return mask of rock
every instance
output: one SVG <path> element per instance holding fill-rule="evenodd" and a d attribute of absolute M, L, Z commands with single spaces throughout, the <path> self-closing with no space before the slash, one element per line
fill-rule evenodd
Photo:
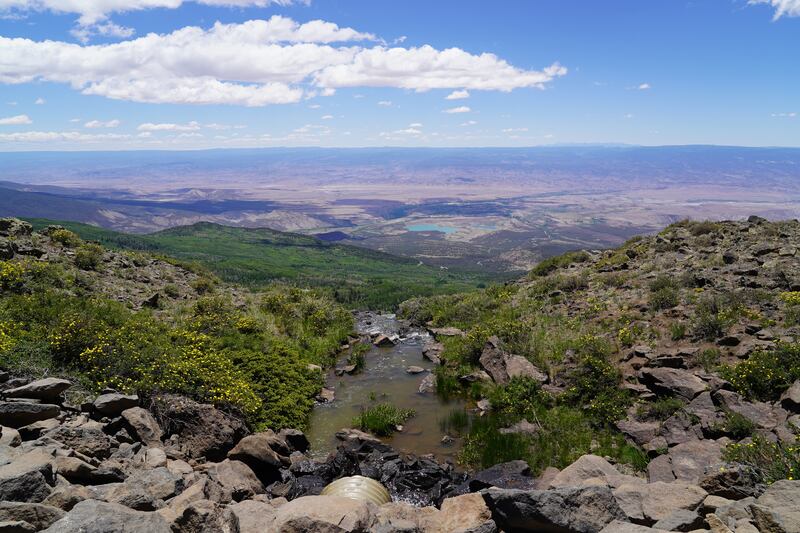
<path fill-rule="evenodd" d="M 352 428 L 346 428 L 339 431 L 334 436 L 339 440 L 346 442 L 381 444 L 380 439 L 362 431 Z"/>
<path fill-rule="evenodd" d="M 652 527 L 657 530 L 686 532 L 704 528 L 705 520 L 696 511 L 692 510 L 678 509 L 669 514 L 668 516 L 657 521 Z"/>
<path fill-rule="evenodd" d="M 229 515 L 223 514 L 224 508 L 216 502 L 204 499 L 192 503 L 185 508 L 182 514 L 175 519 L 171 526 L 173 533 L 217 532 L 227 531 L 229 526 L 227 522 Z"/>
<path fill-rule="evenodd" d="M 710 440 L 698 440 L 686 442 L 670 448 L 669 453 L 658 457 L 648 464 L 648 477 L 650 482 L 659 481 L 669 482 L 675 480 L 692 483 L 697 483 L 703 476 L 708 466 L 720 463 L 722 449 L 728 442 L 727 438 L 716 441 Z"/>
<path fill-rule="evenodd" d="M 38 503 L 10 502 L 0 502 L 0 522 L 5 521 L 21 521 L 26 522 L 34 527 L 36 531 L 44 529 L 63 517 L 65 513 L 60 509 L 51 506 Z"/>
<path fill-rule="evenodd" d="M 423 367 L 415 366 L 409 366 L 406 370 L 407 373 L 412 374 L 417 374 L 422 373 L 426 371 Z"/>
<path fill-rule="evenodd" d="M 604 458 L 594 455 L 584 455 L 556 475 L 550 483 L 550 488 L 569 487 L 578 487 L 587 484 L 596 484 L 597 480 L 612 487 L 616 487 L 625 483 L 644 483 L 643 479 L 624 475 L 620 472 Z"/>
<path fill-rule="evenodd" d="M 738 256 L 734 253 L 731 251 L 725 251 L 722 255 L 722 259 L 725 264 L 729 265 L 734 263 L 738 260 Z"/>
<path fill-rule="evenodd" d="M 265 485 L 269 485 L 273 482 L 281 479 L 281 472 L 280 470 L 283 465 L 281 458 L 270 446 L 272 437 L 274 437 L 274 433 L 270 432 L 262 432 L 245 437 L 227 454 L 230 459 L 241 461 L 249 466 L 252 470 Z"/>
<path fill-rule="evenodd" d="M 505 358 L 506 369 L 509 379 L 516 377 L 530 378 L 543 384 L 549 380 L 549 376 L 541 371 L 528 360 L 524 357 L 516 355 L 510 355 Z"/>
<path fill-rule="evenodd" d="M 27 441 L 39 439 L 42 435 L 51 430 L 58 428 L 61 424 L 57 418 L 51 418 L 50 419 L 42 420 L 17 428 L 22 440 Z"/>
<path fill-rule="evenodd" d="M 676 510 L 683 510 L 696 511 L 708 494 L 698 486 L 680 482 L 667 483 L 661 482 L 640 484 L 624 484 L 614 490 L 613 494 L 618 504 L 624 512 L 629 520 L 641 523 L 651 524 L 668 517 Z"/>
<path fill-rule="evenodd" d="M 231 521 L 238 533 L 258 533 L 265 531 L 264 526 L 265 522 L 272 519 L 275 511 L 275 507 L 269 503 L 251 500 L 246 500 L 228 506 L 227 511 L 231 516 Z"/>
<path fill-rule="evenodd" d="M 227 459 L 219 463 L 216 463 L 210 466 L 207 471 L 210 478 L 222 487 L 225 501 L 239 501 L 251 498 L 257 494 L 263 494 L 265 491 L 262 483 L 250 467 L 241 461 Z"/>
<path fill-rule="evenodd" d="M 491 376 L 486 372 L 482 370 L 477 370 L 465 375 L 459 376 L 458 380 L 464 383 L 485 382 L 491 382 L 492 380 Z"/>
<path fill-rule="evenodd" d="M 32 234 L 32 226 L 30 223 L 14 218 L 2 218 L 0 221 L 0 235 L 7 236 L 27 236 Z"/>
<path fill-rule="evenodd" d="M 226 457 L 227 452 L 235 446 L 238 441 L 248 434 L 247 427 L 241 419 L 206 404 L 202 404 L 181 396 L 163 395 L 154 400 L 153 409 L 159 419 L 169 421 L 164 429 L 168 435 L 176 435 L 177 443 L 173 447 L 188 459 L 204 457 L 212 461 L 220 461 Z"/>
<path fill-rule="evenodd" d="M 163 507 L 164 501 L 180 493 L 184 487 L 184 482 L 181 476 L 172 473 L 164 467 L 160 468 L 139 470 L 127 478 L 124 483 L 119 483 L 104 485 L 94 489 L 96 495 L 107 501 L 124 505 L 133 509 L 151 511 Z"/>
<path fill-rule="evenodd" d="M 427 526 L 429 518 L 434 517 L 439 514 L 438 510 L 432 507 L 417 507 L 404 502 L 390 502 L 379 507 L 376 516 L 376 523 L 373 527 L 374 533 L 416 533 L 424 530 L 422 529 L 423 525 Z"/>
<path fill-rule="evenodd" d="M 727 527 L 723 521 L 714 514 L 712 513 L 706 515 L 706 521 L 712 533 L 734 533 L 731 529 Z"/>
<path fill-rule="evenodd" d="M 99 426 L 85 425 L 74 427 L 61 425 L 52 430 L 48 431 L 44 434 L 47 437 L 62 443 L 67 447 L 89 457 L 106 458 L 110 455 L 112 448 L 112 443 L 110 438 L 101 430 Z"/>
<path fill-rule="evenodd" d="M 442 343 L 434 342 L 424 346 L 422 352 L 423 357 L 427 359 L 436 365 L 441 365 L 441 355 L 444 350 L 444 346 Z"/>
<path fill-rule="evenodd" d="M 654 392 L 678 395 L 690 400 L 707 389 L 706 383 L 691 372 L 686 370 L 667 368 L 645 368 L 640 373 L 640 380 Z"/>
<path fill-rule="evenodd" d="M 369 502 L 334 496 L 306 496 L 291 501 L 279 507 L 276 511 L 271 521 L 267 520 L 263 525 L 263 531 L 272 531 L 284 533 L 328 532 L 333 533 L 369 533 L 376 520 L 377 507 Z"/>
<path fill-rule="evenodd" d="M 19 431 L 13 428 L 0 426 L 0 446 L 4 446 L 15 447 L 20 445 L 22 441 Z"/>
<path fill-rule="evenodd" d="M 381 347 L 394 346 L 395 344 L 393 340 L 388 336 L 384 334 L 380 334 L 372 341 L 375 346 Z"/>
<path fill-rule="evenodd" d="M 67 380 L 56 378 L 44 378 L 22 386 L 4 391 L 3 394 L 8 398 L 24 398 L 41 400 L 47 402 L 58 401 L 64 391 L 71 387 L 72 383 Z"/>
<path fill-rule="evenodd" d="M 530 378 L 545 384 L 548 380 L 548 376 L 535 367 L 530 361 L 521 356 L 508 354 L 501 349 L 499 339 L 493 336 L 488 339 L 479 360 L 481 366 L 496 383 L 503 385 L 507 383 L 511 378 L 518 377 L 525 377 Z"/>
<path fill-rule="evenodd" d="M 506 428 L 502 428 L 498 431 L 502 434 L 518 434 L 533 435 L 539 432 L 540 427 L 527 421 L 524 419 Z"/>
<path fill-rule="evenodd" d="M 429 328 L 429 331 L 435 336 L 465 336 L 465 333 L 461 330 L 457 328 L 453 327 L 444 327 L 442 328 Z"/>
<path fill-rule="evenodd" d="M 117 393 L 107 393 L 97 397 L 93 403 L 94 410 L 99 413 L 106 416 L 117 416 L 127 409 L 135 407 L 139 405 L 139 399 L 137 395 L 128 395 Z"/>
<path fill-rule="evenodd" d="M 0 466 L 0 501 L 40 502 L 49 494 L 54 483 L 53 469 L 50 456 L 40 450 L 34 450 L 15 458 L 13 462 Z"/>
<path fill-rule="evenodd" d="M 648 527 L 617 520 L 614 520 L 601 530 L 601 533 L 657 533 L 664 530 L 658 530 Z"/>
<path fill-rule="evenodd" d="M 278 437 L 286 442 L 290 447 L 292 451 L 304 453 L 309 449 L 310 445 L 309 441 L 305 434 L 301 431 L 296 429 L 284 428 L 278 433 Z"/>
<path fill-rule="evenodd" d="M 770 485 L 766 490 L 756 501 L 756 505 L 750 506 L 756 526 L 759 531 L 782 533 L 800 533 L 800 480 L 781 480 Z"/>
<path fill-rule="evenodd" d="M 764 402 L 749 402 L 745 400 L 738 394 L 734 392 L 725 390 L 720 390 L 715 392 L 712 396 L 717 403 L 724 409 L 738 414 L 746 418 L 758 427 L 765 429 L 772 429 L 779 425 L 784 424 L 788 417 L 788 413 L 779 407 L 774 407 Z"/>
<path fill-rule="evenodd" d="M 629 418 L 616 423 L 617 428 L 624 434 L 632 439 L 637 444 L 642 446 L 654 439 L 661 426 L 658 422 L 642 422 Z"/>
<path fill-rule="evenodd" d="M 726 465 L 715 468 L 709 468 L 707 473 L 700 478 L 699 486 L 715 497 L 720 497 L 728 500 L 740 500 L 744 498 L 757 496 L 762 493 L 763 488 L 751 469 L 742 465 Z"/>
<path fill-rule="evenodd" d="M 450 533 L 474 531 L 490 521 L 490 527 L 495 525 L 491 517 L 491 512 L 480 494 L 474 493 L 444 499 L 439 512 L 431 514 L 420 521 L 420 529 L 425 532 L 438 533 Z M 490 530 L 495 531 L 496 527 Z"/>
<path fill-rule="evenodd" d="M 332 403 L 335 399 L 335 390 L 323 387 L 317 396 L 317 400 L 323 403 Z"/>
<path fill-rule="evenodd" d="M 135 511 L 122 505 L 94 500 L 87 500 L 77 503 L 69 513 L 45 530 L 50 533 L 172 533 L 170 527 L 164 519 L 156 513 Z"/>
<path fill-rule="evenodd" d="M 432 393 L 436 391 L 436 377 L 434 374 L 430 373 L 422 379 L 418 388 L 418 393 L 423 394 Z"/>
<path fill-rule="evenodd" d="M 0 402 L 0 425 L 16 428 L 22 427 L 38 421 L 54 418 L 60 414 L 60 410 L 58 405 L 23 402 Z"/>
<path fill-rule="evenodd" d="M 483 489 L 494 487 L 506 489 L 512 489 L 529 490 L 535 488 L 536 481 L 531 475 L 530 467 L 526 461 L 520 460 L 516 460 L 495 465 L 487 469 L 478 472 L 473 475 L 468 482 L 468 487 L 471 492 L 476 492 Z"/>
<path fill-rule="evenodd" d="M 610 488 L 602 486 L 576 488 L 563 488 L 545 491 L 537 490 L 530 491 L 490 489 L 481 492 L 495 522 L 500 530 L 519 532 L 577 532 L 582 533 L 599 532 L 608 524 L 614 520 L 625 520 L 625 515 L 613 496 Z"/>
<path fill-rule="evenodd" d="M 791 387 L 784 392 L 781 396 L 780 401 L 783 408 L 795 413 L 800 413 L 800 380 L 796 380 Z"/>
<path fill-rule="evenodd" d="M 85 484 L 93 484 L 95 467 L 75 457 L 59 457 L 54 458 L 55 472 L 72 483 Z"/>
<path fill-rule="evenodd" d="M 161 438 L 163 434 L 161 429 L 151 413 L 140 407 L 135 407 L 124 410 L 121 415 L 127 423 L 131 431 L 132 436 L 147 446 L 158 446 L 162 445 Z"/>
<path fill-rule="evenodd" d="M 71 510 L 77 503 L 88 499 L 92 499 L 92 492 L 86 487 L 78 485 L 72 485 L 65 483 L 57 486 L 42 502 L 47 505 L 59 508 L 65 511 Z"/>

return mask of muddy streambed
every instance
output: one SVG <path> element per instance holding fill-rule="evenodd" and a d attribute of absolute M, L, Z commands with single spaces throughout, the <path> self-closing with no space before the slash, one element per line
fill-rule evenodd
<path fill-rule="evenodd" d="M 433 392 L 423 394 L 418 392 L 421 381 L 433 370 L 434 364 L 422 356 L 423 346 L 433 340 L 425 330 L 404 330 L 394 315 L 364 313 L 357 316 L 357 332 L 362 335 L 384 334 L 396 338 L 395 346 L 379 347 L 371 346 L 365 357 L 365 368 L 358 374 L 337 376 L 334 369 L 328 373 L 326 387 L 335 391 L 335 401 L 315 406 L 307 435 L 311 443 L 312 456 L 322 458 L 335 449 L 337 444 L 335 433 L 344 428 L 352 427 L 353 419 L 365 408 L 378 403 L 389 403 L 402 408 L 413 409 L 416 414 L 403 425 L 403 430 L 381 439 L 400 452 L 418 455 L 433 454 L 440 460 L 455 459 L 461 445 L 460 438 L 442 440 L 447 433 L 443 423 L 455 412 L 460 414 L 466 411 L 464 399 L 442 399 Z M 411 366 L 422 367 L 426 371 L 412 375 L 406 371 Z M 345 357 L 336 365 L 340 367 L 346 364 Z"/>

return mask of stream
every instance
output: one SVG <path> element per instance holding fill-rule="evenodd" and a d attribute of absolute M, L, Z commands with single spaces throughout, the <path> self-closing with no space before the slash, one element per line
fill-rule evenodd
<path fill-rule="evenodd" d="M 344 428 L 352 427 L 353 418 L 359 415 L 362 409 L 378 403 L 388 402 L 398 407 L 412 409 L 416 414 L 403 425 L 403 430 L 381 440 L 401 452 L 417 455 L 433 454 L 437 459 L 454 461 L 462 443 L 459 438 L 442 440 L 446 433 L 442 424 L 454 411 L 464 413 L 466 408 L 465 401 L 460 398 L 442 399 L 433 392 L 423 394 L 418 392 L 420 382 L 434 369 L 434 364 L 422 356 L 423 346 L 433 340 L 427 331 L 415 329 L 405 330 L 393 314 L 361 313 L 356 317 L 358 333 L 363 336 L 386 335 L 396 339 L 396 345 L 384 347 L 372 346 L 366 354 L 365 366 L 359 374 L 337 376 L 334 368 L 328 373 L 326 387 L 335 391 L 335 401 L 318 404 L 314 409 L 307 435 L 310 441 L 312 455 L 321 459 L 334 450 L 338 442 L 334 433 Z M 411 366 L 423 367 L 424 372 L 412 375 L 406 371 Z M 345 366 L 347 354 L 336 363 L 338 367 Z"/>

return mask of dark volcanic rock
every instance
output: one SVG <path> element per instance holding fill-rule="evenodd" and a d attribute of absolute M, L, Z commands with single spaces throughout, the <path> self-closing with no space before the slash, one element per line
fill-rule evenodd
<path fill-rule="evenodd" d="M 7 426 L 14 428 L 19 428 L 38 421 L 53 418 L 59 415 L 60 410 L 57 405 L 22 402 L 0 402 L 0 425 Z"/>

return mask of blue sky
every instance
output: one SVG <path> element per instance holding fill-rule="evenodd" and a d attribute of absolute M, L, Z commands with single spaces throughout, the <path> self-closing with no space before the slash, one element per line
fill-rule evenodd
<path fill-rule="evenodd" d="M 269 0 L 0 0 L 0 150 L 27 150 L 297 146 L 523 146 L 558 143 L 706 144 L 800 146 L 800 0 L 717 0 L 579 1 L 547 0 L 479 1 Z"/>

